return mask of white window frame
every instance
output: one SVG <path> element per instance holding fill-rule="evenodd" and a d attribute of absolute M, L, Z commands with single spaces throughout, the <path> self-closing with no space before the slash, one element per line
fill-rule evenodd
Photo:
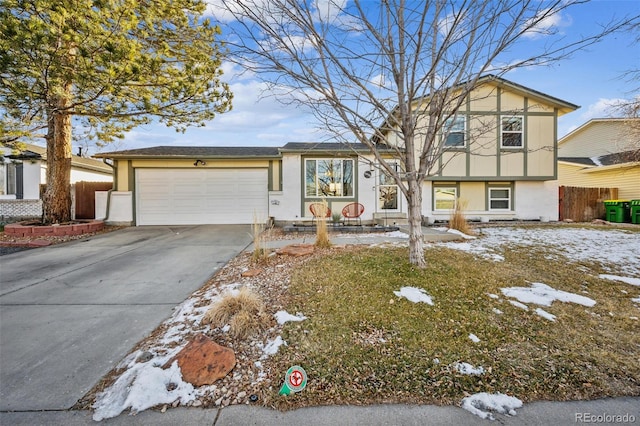
<path fill-rule="evenodd" d="M 518 115 L 506 116 L 508 115 L 504 115 L 500 117 L 500 140 L 501 148 L 506 149 L 522 149 L 524 146 L 524 116 Z M 520 119 L 520 131 L 509 130 L 505 130 L 504 125 L 504 120 L 511 120 L 514 119 Z M 520 135 L 520 145 L 504 145 L 504 134 L 515 135 Z"/>
<path fill-rule="evenodd" d="M 512 187 L 488 187 L 488 203 L 489 211 L 511 211 L 512 209 L 511 199 L 512 193 Z M 492 201 L 507 201 L 508 207 L 506 208 L 492 208 Z M 492 191 L 507 191 L 507 197 L 492 197 Z"/>
<path fill-rule="evenodd" d="M 304 158 L 304 190 L 305 198 L 353 198 L 355 195 L 355 161 L 351 158 Z M 339 182 L 333 182 L 326 184 L 330 186 L 335 185 L 333 194 L 320 192 L 320 182 L 318 170 L 318 165 L 319 161 L 336 162 L 340 163 L 339 169 L 340 177 L 338 178 Z M 315 161 L 315 169 L 314 173 L 315 183 L 315 194 L 309 194 L 307 191 L 308 165 L 308 161 Z M 349 182 L 351 186 L 351 194 L 344 195 L 343 191 L 345 182 L 343 174 L 344 172 L 344 162 L 351 162 L 351 181 Z M 336 180 L 336 178 L 331 180 Z"/>
<path fill-rule="evenodd" d="M 443 149 L 462 149 L 467 147 L 466 133 L 467 129 L 466 116 L 462 115 L 456 115 L 445 120 L 443 127 Z M 451 145 L 447 144 L 449 137 L 456 134 L 462 134 L 462 144 Z M 459 130 L 453 131 L 453 129 L 456 129 L 456 122 L 462 122 L 462 129 L 460 132 Z"/>
<path fill-rule="evenodd" d="M 458 188 L 455 186 L 435 186 L 433 189 L 433 207 L 434 211 L 446 211 L 448 212 L 454 210 L 456 206 L 458 197 Z M 450 192 L 453 191 L 453 206 L 450 208 L 438 208 L 438 202 L 439 198 L 437 196 L 438 192 L 446 192 L 446 191 Z M 444 199 L 440 198 L 443 201 L 450 201 L 448 198 Z"/>

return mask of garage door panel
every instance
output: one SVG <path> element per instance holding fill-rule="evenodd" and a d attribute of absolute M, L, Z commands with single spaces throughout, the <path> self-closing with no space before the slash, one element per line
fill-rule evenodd
<path fill-rule="evenodd" d="M 216 169 L 183 170 L 179 169 L 137 169 L 136 174 L 136 209 L 137 223 L 141 225 L 196 224 L 220 224 L 253 223 L 254 212 L 260 220 L 266 220 L 268 216 L 268 191 L 267 186 L 268 174 L 266 169 L 242 169 L 236 170 Z"/>

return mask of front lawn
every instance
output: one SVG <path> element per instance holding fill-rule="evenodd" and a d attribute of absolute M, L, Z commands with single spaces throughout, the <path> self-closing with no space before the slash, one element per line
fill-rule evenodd
<path fill-rule="evenodd" d="M 456 404 L 464 397 L 477 392 L 502 393 L 515 396 L 524 401 L 586 399 L 608 396 L 640 395 L 640 305 L 637 298 L 640 288 L 622 282 L 603 279 L 598 275 L 616 273 L 629 275 L 630 269 L 640 268 L 612 255 L 609 259 L 592 259 L 584 250 L 597 250 L 592 240 L 582 241 L 577 237 L 563 246 L 519 241 L 503 245 L 498 254 L 451 244 L 429 246 L 426 252 L 428 268 L 420 271 L 408 264 L 407 248 L 361 248 L 320 257 L 306 264 L 294 273 L 289 290 L 288 312 L 300 312 L 309 318 L 305 321 L 285 324 L 282 336 L 287 343 L 272 360 L 274 371 L 285 371 L 293 364 L 303 365 L 309 377 L 307 388 L 293 397 L 277 397 L 277 389 L 266 395 L 267 403 L 282 408 L 321 404 L 367 404 L 381 402 Z M 542 283 L 569 296 L 569 302 L 555 301 L 549 306 L 521 302 L 503 294 L 502 289 L 517 287 L 530 288 L 533 283 Z M 432 298 L 433 304 L 415 303 L 396 295 L 403 286 L 422 289 Z M 591 247 L 573 247 L 573 254 L 562 253 L 571 244 Z"/>

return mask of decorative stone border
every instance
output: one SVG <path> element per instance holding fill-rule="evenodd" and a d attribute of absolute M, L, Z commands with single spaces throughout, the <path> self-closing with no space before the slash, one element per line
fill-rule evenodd
<path fill-rule="evenodd" d="M 33 221 L 27 221 L 10 224 L 5 225 L 4 230 L 5 234 L 17 237 L 42 236 L 72 236 L 99 231 L 104 228 L 104 222 L 100 220 L 88 220 L 66 225 L 49 225 L 45 226 L 37 225 L 32 225 Z"/>

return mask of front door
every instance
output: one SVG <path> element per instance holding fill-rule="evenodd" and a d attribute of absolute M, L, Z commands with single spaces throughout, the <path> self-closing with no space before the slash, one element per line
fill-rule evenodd
<path fill-rule="evenodd" d="M 381 167 L 378 167 L 377 190 L 377 212 L 395 212 L 399 211 L 401 207 L 400 204 L 401 197 L 399 195 L 399 189 L 392 176 L 385 170 Z M 398 169 L 398 164 L 394 162 L 392 166 Z"/>

